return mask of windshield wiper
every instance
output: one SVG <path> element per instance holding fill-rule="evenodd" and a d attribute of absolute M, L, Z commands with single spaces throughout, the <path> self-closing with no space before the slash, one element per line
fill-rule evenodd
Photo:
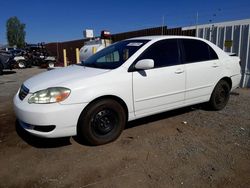
<path fill-rule="evenodd" d="M 80 64 L 85 67 L 99 68 L 98 64 L 97 63 L 85 64 L 84 62 Z"/>

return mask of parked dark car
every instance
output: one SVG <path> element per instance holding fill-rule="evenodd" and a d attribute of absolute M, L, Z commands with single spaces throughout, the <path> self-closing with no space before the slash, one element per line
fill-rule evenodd
<path fill-rule="evenodd" d="M 42 45 L 30 45 L 25 48 L 26 52 L 27 52 L 29 61 L 33 64 L 32 65 L 38 66 L 42 68 L 53 68 L 55 63 L 56 63 L 56 58 L 54 56 L 50 56 L 50 55 L 46 48 Z"/>
<path fill-rule="evenodd" d="M 0 51 L 0 75 L 4 74 L 3 73 L 3 70 L 8 69 L 12 70 L 14 62 L 14 57 L 11 53 L 4 51 Z"/>
<path fill-rule="evenodd" d="M 10 50 L 8 51 L 14 58 L 13 68 L 30 68 L 32 66 L 31 63 L 31 62 L 28 57 L 28 53 L 24 50 L 20 49 L 13 49 L 15 50 Z"/>

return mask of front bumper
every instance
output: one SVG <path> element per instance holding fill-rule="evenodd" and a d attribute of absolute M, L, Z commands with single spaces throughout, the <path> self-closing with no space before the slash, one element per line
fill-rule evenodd
<path fill-rule="evenodd" d="M 40 137 L 53 138 L 60 137 L 73 136 L 77 134 L 77 126 L 78 120 L 83 109 L 86 107 L 87 103 L 79 104 L 64 105 L 59 103 L 47 104 L 28 104 L 29 93 L 23 100 L 20 100 L 18 94 L 16 94 L 13 100 L 14 104 L 14 110 L 21 126 L 27 131 L 32 134 Z M 46 127 L 52 127 L 53 125 L 53 129 L 46 131 L 40 131 L 48 128 Z M 40 129 L 44 127 L 44 129 Z"/>

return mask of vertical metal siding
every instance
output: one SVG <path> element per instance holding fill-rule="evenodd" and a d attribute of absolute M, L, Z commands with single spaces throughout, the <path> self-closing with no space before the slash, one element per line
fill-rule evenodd
<path fill-rule="evenodd" d="M 239 54 L 239 46 L 240 42 L 239 44 L 240 38 L 240 25 L 236 25 L 235 24 L 234 29 L 233 40 L 232 38 L 233 42 L 232 51 L 237 54 Z"/>
<path fill-rule="evenodd" d="M 212 27 L 211 36 L 211 43 L 212 41 L 215 45 L 216 44 L 217 36 L 217 27 Z"/>
<path fill-rule="evenodd" d="M 249 48 L 250 44 L 250 24 L 246 26 L 247 30 L 247 34 L 246 41 L 247 43 L 246 52 L 248 55 L 246 57 L 246 61 L 244 74 L 245 74 L 243 81 L 243 84 L 247 86 L 250 86 L 250 56 L 249 58 L 250 52 L 250 46 Z"/>

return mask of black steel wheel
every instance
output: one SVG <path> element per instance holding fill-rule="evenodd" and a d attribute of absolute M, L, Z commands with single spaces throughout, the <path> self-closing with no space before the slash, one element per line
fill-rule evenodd
<path fill-rule="evenodd" d="M 118 138 L 125 126 L 126 122 L 126 116 L 125 112 L 123 108 L 117 101 L 109 99 L 104 99 L 95 102 L 91 104 L 84 110 L 79 119 L 78 126 L 78 135 L 86 140 L 89 144 L 94 145 L 99 145 L 107 143 L 113 141 Z"/>
<path fill-rule="evenodd" d="M 222 80 L 218 82 L 218 83 L 215 87 L 210 99 L 209 103 L 210 107 L 214 110 L 219 110 L 223 109 L 226 105 L 229 99 L 230 92 L 230 88 L 229 83 L 224 80 Z"/>

